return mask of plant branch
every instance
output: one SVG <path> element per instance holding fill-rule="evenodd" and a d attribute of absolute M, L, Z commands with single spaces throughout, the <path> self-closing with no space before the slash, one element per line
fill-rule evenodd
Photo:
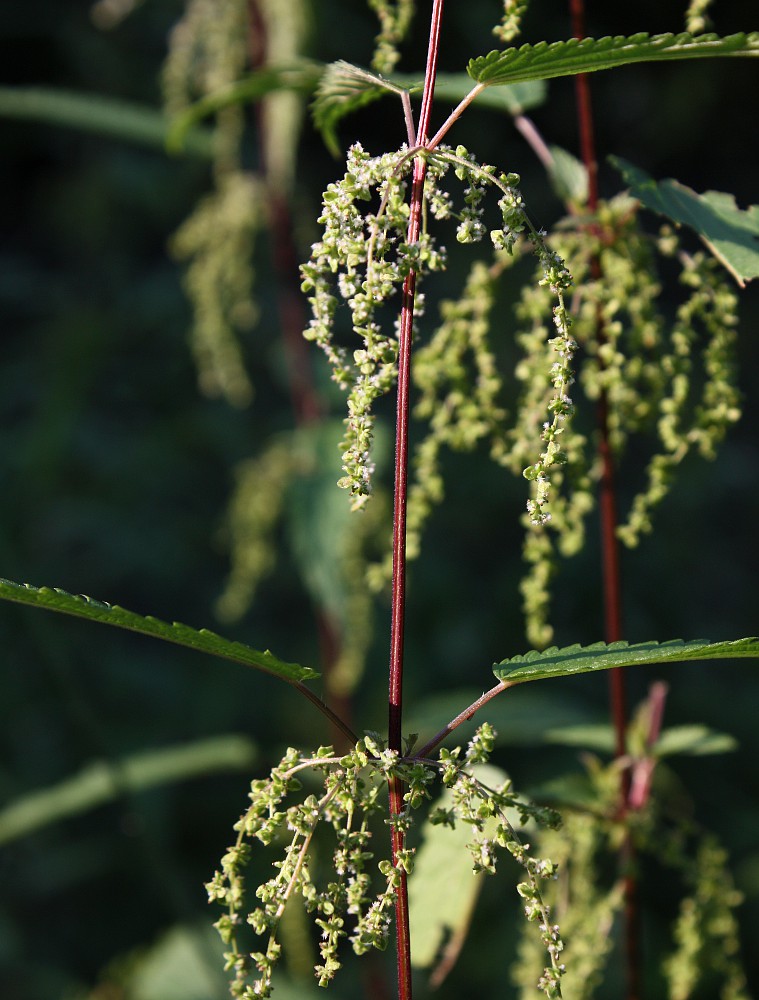
<path fill-rule="evenodd" d="M 550 174 L 554 166 L 554 158 L 547 144 L 531 119 L 522 113 L 514 116 L 513 123 L 531 148 L 546 170 Z"/>
<path fill-rule="evenodd" d="M 427 757 L 441 742 L 461 724 L 468 721 L 486 704 L 493 698 L 508 688 L 514 686 L 513 682 L 501 681 L 490 689 L 453 719 L 431 739 L 417 752 L 413 755 L 414 759 Z"/>
<path fill-rule="evenodd" d="M 647 704 L 648 728 L 645 738 L 645 752 L 642 758 L 633 761 L 631 769 L 630 790 L 628 802 L 630 810 L 640 810 L 645 806 L 650 796 L 652 780 L 657 761 L 652 751 L 661 731 L 668 686 L 665 682 L 658 681 L 651 685 Z"/>
<path fill-rule="evenodd" d="M 622 639 L 621 606 L 621 583 L 619 559 L 619 545 L 616 533 L 617 521 L 615 473 L 608 424 L 608 399 L 606 393 L 602 392 L 598 409 L 598 421 L 601 439 L 599 447 L 602 469 L 599 501 L 601 520 L 605 640 L 609 643 Z M 597 213 L 599 202 L 597 157 L 594 133 L 594 122 L 588 74 L 578 74 L 575 78 L 575 91 L 582 160 L 588 176 L 588 209 L 593 216 Z M 622 756 L 626 753 L 625 734 L 627 717 L 623 676 L 619 671 L 611 671 L 610 676 L 610 690 L 617 756 Z M 584 0 L 570 0 L 573 35 L 580 40 L 585 36 L 584 13 Z M 591 276 L 594 282 L 602 278 L 600 260 L 596 254 L 591 262 Z M 603 322 L 598 316 L 598 339 L 603 341 Z M 625 799 L 628 789 L 623 784 L 623 796 Z M 630 778 L 624 771 L 623 783 Z"/>
<path fill-rule="evenodd" d="M 358 742 L 358 738 L 349 727 L 321 698 L 308 688 L 301 682 L 297 682 L 292 685 L 317 708 L 329 721 L 334 728 L 341 733 L 348 739 L 349 743 L 353 746 Z"/>
<path fill-rule="evenodd" d="M 413 117 L 413 113 L 410 94 L 407 90 L 403 90 L 401 94 L 401 99 L 407 131 L 407 139 L 409 147 L 413 147 L 415 143 L 416 130 Z"/>
<path fill-rule="evenodd" d="M 436 148 L 440 143 L 452 126 L 460 117 L 464 111 L 486 87 L 488 85 L 481 83 L 477 83 L 472 89 L 451 113 L 435 135 L 427 144 L 427 148 L 431 150 Z"/>

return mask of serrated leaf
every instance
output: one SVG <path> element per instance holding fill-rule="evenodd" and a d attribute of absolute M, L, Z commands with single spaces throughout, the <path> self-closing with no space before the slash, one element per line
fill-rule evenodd
<path fill-rule="evenodd" d="M 497 678 L 514 684 L 553 677 L 559 677 L 634 665 L 734 658 L 759 658 L 759 637 L 750 637 L 742 639 L 715 643 L 708 640 L 673 640 L 665 642 L 646 642 L 630 645 L 625 642 L 616 642 L 608 645 L 602 642 L 583 647 L 578 644 L 563 648 L 551 647 L 543 651 L 532 651 L 494 664 L 493 671 Z"/>
<path fill-rule="evenodd" d="M 629 36 L 609 36 L 598 39 L 586 38 L 547 43 L 527 44 L 502 51 L 492 51 L 487 55 L 470 60 L 467 71 L 474 81 L 490 85 L 504 85 L 529 80 L 547 79 L 614 68 L 635 63 L 727 56 L 759 56 L 759 33 L 741 33 L 723 37 L 713 34 L 694 36 L 687 33 L 652 35 L 639 33 Z"/>
<path fill-rule="evenodd" d="M 258 651 L 240 642 L 228 640 L 206 629 L 197 630 L 180 623 L 167 623 L 151 616 L 143 616 L 120 607 L 97 601 L 85 596 L 75 596 L 57 588 L 37 587 L 0 579 L 0 598 L 115 626 L 173 643 L 259 669 L 293 684 L 320 676 L 313 669 L 280 660 L 269 651 Z"/>
<path fill-rule="evenodd" d="M 620 158 L 610 157 L 610 162 L 619 171 L 630 188 L 630 193 L 647 208 L 670 219 L 676 224 L 687 225 L 697 233 L 717 259 L 728 269 L 740 286 L 744 286 L 746 282 L 759 277 L 759 205 L 752 205 L 745 211 L 738 208 L 733 195 L 709 190 L 701 195 L 672 178 L 657 182 L 643 171 Z"/>
<path fill-rule="evenodd" d="M 0 87 L 0 116 L 40 122 L 49 125 L 68 127 L 164 151 L 170 131 L 171 122 L 160 110 L 100 95 L 32 87 Z M 212 137 L 210 131 L 188 127 L 184 137 L 183 152 L 208 159 L 212 153 Z"/>
<path fill-rule="evenodd" d="M 337 123 L 345 116 L 378 99 L 388 92 L 399 94 L 405 89 L 386 79 L 360 67 L 341 60 L 327 66 L 318 85 L 312 108 L 314 124 L 321 132 L 327 147 L 336 155 L 340 152 L 336 132 Z"/>
<path fill-rule="evenodd" d="M 389 94 L 422 94 L 423 80 L 418 76 L 395 74 L 388 78 L 378 76 L 360 67 L 340 61 L 327 67 L 318 86 L 312 108 L 314 123 L 321 132 L 328 147 L 336 156 L 339 151 L 336 129 L 341 119 L 364 106 Z M 547 97 L 547 86 L 543 81 L 535 80 L 495 90 L 484 90 L 476 98 L 476 105 L 517 115 L 528 109 L 541 105 Z M 467 74 L 439 73 L 436 78 L 435 95 L 437 99 L 458 103 L 472 91 L 472 80 Z"/>
<path fill-rule="evenodd" d="M 123 759 L 112 761 L 97 761 L 58 784 L 23 795 L 0 810 L 0 844 L 4 844 L 48 825 L 99 806 L 126 792 L 139 792 L 157 786 L 219 771 L 248 768 L 254 763 L 256 755 L 255 746 L 246 736 L 232 735 L 210 738 L 179 746 L 166 747 L 139 753 Z"/>

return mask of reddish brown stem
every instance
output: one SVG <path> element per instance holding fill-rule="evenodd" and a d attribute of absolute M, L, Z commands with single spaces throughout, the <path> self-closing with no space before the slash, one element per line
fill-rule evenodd
<path fill-rule="evenodd" d="M 598 408 L 598 421 L 600 432 L 599 450 L 602 466 L 599 496 L 604 604 L 604 633 L 607 643 L 622 639 L 621 609 L 621 581 L 619 551 L 619 544 L 617 536 L 617 510 L 615 472 L 608 425 L 608 403 L 606 395 L 602 394 Z M 623 670 L 610 670 L 610 705 L 615 734 L 615 753 L 618 758 L 626 754 L 626 738 L 627 712 Z M 625 769 L 622 773 L 622 801 L 626 801 L 629 790 L 629 772 Z"/>
<path fill-rule="evenodd" d="M 602 392 L 598 409 L 598 419 L 600 438 L 599 450 L 602 466 L 599 502 L 600 508 L 605 640 L 610 643 L 622 637 L 621 611 L 621 584 L 617 522 L 615 473 L 609 430 L 607 396 Z M 637 886 L 634 874 L 634 847 L 628 833 L 621 851 L 625 901 L 624 931 L 627 984 L 627 1000 L 639 1000 L 641 993 L 640 958 L 639 952 Z M 598 167 L 594 134 L 594 124 L 589 79 L 585 74 L 575 75 L 575 90 L 582 159 L 588 175 L 588 209 L 593 216 L 597 214 L 599 198 L 598 185 Z M 618 758 L 626 753 L 627 710 L 623 670 L 612 670 L 609 675 L 610 707 L 615 735 L 615 753 Z M 585 34 L 584 13 L 584 0 L 569 0 L 573 36 L 583 38 Z M 620 793 L 620 818 L 627 812 L 630 789 L 630 776 L 628 768 L 622 771 Z M 601 263 L 596 255 L 591 264 L 591 276 L 595 282 L 601 278 Z M 603 326 L 599 315 L 598 328 L 599 343 L 604 339 Z"/>
<path fill-rule="evenodd" d="M 576 102 L 580 136 L 581 156 L 588 175 L 588 206 L 591 212 L 595 213 L 598 206 L 598 168 L 595 145 L 593 118 L 589 80 L 587 74 L 579 74 L 574 77 Z M 581 40 L 585 35 L 584 12 L 584 0 L 569 0 L 573 36 Z"/>
<path fill-rule="evenodd" d="M 267 126 L 265 105 L 258 101 L 254 110 L 258 135 L 259 169 L 267 187 L 268 223 L 271 237 L 273 266 L 277 282 L 277 307 L 287 363 L 290 392 L 297 423 L 302 426 L 321 417 L 322 406 L 312 383 L 307 345 L 302 336 L 305 320 L 298 279 L 298 255 L 294 244 L 292 216 L 286 195 L 272 176 L 266 153 L 267 147 Z M 265 65 L 267 52 L 266 25 L 257 0 L 248 0 L 248 19 L 249 23 L 248 46 L 251 67 L 258 69 Z"/>
<path fill-rule="evenodd" d="M 617 525 L 615 472 L 609 432 L 607 396 L 602 392 L 598 409 L 598 421 L 600 436 L 599 452 L 602 464 L 599 504 L 600 509 L 604 608 L 604 632 L 607 643 L 622 639 L 621 609 L 621 585 L 619 547 L 616 531 Z M 597 213 L 599 200 L 597 177 L 597 161 L 589 78 L 584 73 L 575 76 L 575 90 L 582 159 L 588 175 L 588 209 L 593 216 Z M 612 670 L 610 674 L 610 697 L 617 757 L 626 754 L 625 737 L 627 718 L 623 670 Z M 578 38 L 584 38 L 584 0 L 570 0 L 573 35 Z M 594 282 L 602 278 L 599 256 L 594 256 L 591 265 L 591 276 Z M 629 774 L 625 771 L 623 775 L 622 800 L 624 805 L 629 789 Z M 598 340 L 603 340 L 603 324 L 599 315 L 598 322 Z"/>
<path fill-rule="evenodd" d="M 389 678 L 389 747 L 400 754 L 402 750 L 402 699 L 405 610 L 405 566 L 410 372 L 416 273 L 412 270 L 404 280 L 399 340 L 394 481 L 393 560 Z M 400 881 L 396 895 L 396 933 L 399 1000 L 411 1000 L 412 990 L 407 882 L 405 871 L 400 870 Z M 416 138 L 418 144 L 423 144 L 427 137 L 435 83 L 443 0 L 434 0 L 422 104 Z M 423 192 L 427 159 L 418 156 L 414 163 L 407 242 L 410 246 L 418 241 L 421 223 Z M 403 810 L 403 784 L 398 778 L 392 778 L 389 785 L 389 805 L 391 822 Z M 392 825 L 392 855 L 394 866 L 405 843 L 404 833 Z"/>

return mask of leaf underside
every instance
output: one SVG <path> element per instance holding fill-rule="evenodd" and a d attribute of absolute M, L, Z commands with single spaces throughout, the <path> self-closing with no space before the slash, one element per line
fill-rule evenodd
<path fill-rule="evenodd" d="M 73 595 L 56 588 L 37 588 L 27 584 L 20 584 L 0 578 L 0 598 L 78 617 L 122 628 L 226 659 L 261 670 L 293 684 L 318 677 L 318 673 L 311 668 L 280 660 L 269 651 L 258 651 L 241 642 L 228 640 L 207 629 L 197 630 L 180 623 L 168 623 L 151 616 L 143 616 L 114 605 L 110 605 L 85 596 Z"/>
<path fill-rule="evenodd" d="M 340 60 L 327 66 L 317 88 L 312 107 L 313 120 L 316 127 L 321 133 L 326 145 L 334 155 L 338 155 L 339 147 L 336 131 L 337 125 L 344 116 L 354 112 L 390 92 L 396 92 L 400 89 L 362 68 Z"/>
<path fill-rule="evenodd" d="M 398 96 L 405 91 L 411 94 L 421 94 L 424 85 L 419 76 L 394 74 L 389 78 L 380 77 L 358 66 L 342 61 L 327 65 L 317 88 L 312 106 L 313 123 L 320 131 L 329 149 L 336 155 L 339 151 L 336 129 L 342 118 L 387 95 Z M 539 80 L 533 80 L 496 91 L 483 91 L 476 99 L 478 105 L 515 115 L 545 102 L 547 87 Z M 472 91 L 472 80 L 466 73 L 454 74 L 439 73 L 436 79 L 435 94 L 437 99 L 459 103 Z"/>
<path fill-rule="evenodd" d="M 759 637 L 750 637 L 737 640 L 713 643 L 708 640 L 673 640 L 665 642 L 644 642 L 631 645 L 625 642 L 605 643 L 601 642 L 583 647 L 578 644 L 563 648 L 551 647 L 543 651 L 531 651 L 494 664 L 493 671 L 497 679 L 515 684 L 554 677 L 561 677 L 634 665 L 736 658 L 759 658 Z"/>
<path fill-rule="evenodd" d="M 728 269 L 740 286 L 753 279 L 759 278 L 759 205 L 752 205 L 745 211 L 738 208 L 733 195 L 710 190 L 701 195 L 672 178 L 657 182 L 644 172 L 621 158 L 610 157 L 610 162 L 619 171 L 630 188 L 630 193 L 648 209 L 665 216 L 678 225 L 686 225 L 697 233 L 717 259 Z"/>
<path fill-rule="evenodd" d="M 540 42 L 534 45 L 527 44 L 501 51 L 492 51 L 487 55 L 470 60 L 467 71 L 474 81 L 488 85 L 502 85 L 537 79 L 546 79 L 591 72 L 644 62 L 727 56 L 759 56 L 759 33 L 740 33 L 723 37 L 713 34 L 694 36 L 687 33 L 650 35 L 644 32 L 628 36 L 611 36 L 600 38 L 571 39 L 552 43 Z"/>

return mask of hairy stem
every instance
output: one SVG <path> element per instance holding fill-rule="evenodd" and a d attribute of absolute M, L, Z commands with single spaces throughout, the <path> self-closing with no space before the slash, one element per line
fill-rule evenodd
<path fill-rule="evenodd" d="M 405 607 L 405 566 L 410 368 L 416 273 L 412 270 L 404 281 L 399 343 L 394 481 L 393 558 L 389 679 L 389 747 L 400 754 L 402 747 L 402 696 Z M 396 898 L 396 938 L 398 981 L 398 1000 L 411 1000 L 412 992 L 407 880 L 405 871 L 401 869 Z M 423 144 L 426 140 L 435 85 L 443 0 L 434 0 L 431 23 L 423 97 L 416 137 L 417 144 Z M 418 241 L 421 223 L 424 181 L 426 173 L 426 157 L 418 156 L 414 164 L 407 242 L 410 246 Z M 390 822 L 403 811 L 403 784 L 396 776 L 389 783 Z M 393 864 L 397 864 L 398 853 L 404 849 L 405 835 L 393 823 L 391 836 Z"/>

